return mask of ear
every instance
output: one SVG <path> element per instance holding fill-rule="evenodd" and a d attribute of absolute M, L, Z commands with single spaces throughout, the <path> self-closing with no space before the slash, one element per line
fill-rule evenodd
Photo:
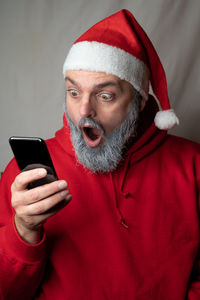
<path fill-rule="evenodd" d="M 141 96 L 140 95 L 139 102 L 139 112 L 141 112 L 144 108 L 146 104 L 146 99 Z"/>

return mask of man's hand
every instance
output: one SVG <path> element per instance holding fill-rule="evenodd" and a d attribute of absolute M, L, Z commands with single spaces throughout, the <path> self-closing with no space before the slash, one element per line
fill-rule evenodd
<path fill-rule="evenodd" d="M 11 201 L 16 213 L 15 216 L 15 222 L 16 228 L 21 238 L 25 241 L 31 244 L 35 244 L 41 240 L 42 230 L 42 224 L 51 216 L 55 214 L 63 208 L 68 204 L 72 197 L 69 192 L 67 188 L 67 182 L 63 180 L 55 181 L 51 183 L 28 190 L 27 187 L 28 184 L 38 179 L 43 178 L 47 175 L 47 171 L 44 169 L 33 169 L 35 170 L 26 171 L 19 174 L 15 179 L 11 187 L 12 197 Z"/>

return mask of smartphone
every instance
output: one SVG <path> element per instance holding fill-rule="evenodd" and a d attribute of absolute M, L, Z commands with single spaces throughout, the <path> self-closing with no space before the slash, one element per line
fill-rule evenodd
<path fill-rule="evenodd" d="M 56 181 L 57 177 L 56 172 L 47 147 L 45 142 L 42 138 L 36 137 L 23 137 L 13 136 L 9 138 L 9 142 L 14 155 L 16 159 L 18 165 L 21 171 L 23 171 L 27 166 L 36 165 L 43 165 L 47 167 L 47 172 L 54 176 Z M 48 172 L 48 171 L 50 167 L 51 172 Z"/>

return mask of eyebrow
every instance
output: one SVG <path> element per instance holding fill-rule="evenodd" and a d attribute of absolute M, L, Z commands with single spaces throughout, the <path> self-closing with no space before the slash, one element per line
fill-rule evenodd
<path fill-rule="evenodd" d="M 77 86 L 78 86 L 78 83 L 77 83 L 69 77 L 67 75 L 65 78 L 66 82 L 67 80 L 71 82 L 73 84 Z"/>
<path fill-rule="evenodd" d="M 99 89 L 109 86 L 114 86 L 118 88 L 122 91 L 122 88 L 119 82 L 111 81 L 108 81 L 95 85 L 95 88 L 99 88 Z M 79 84 L 71 78 L 68 76 L 65 77 L 66 82 L 67 80 L 71 82 L 74 85 L 78 87 L 79 87 Z"/>

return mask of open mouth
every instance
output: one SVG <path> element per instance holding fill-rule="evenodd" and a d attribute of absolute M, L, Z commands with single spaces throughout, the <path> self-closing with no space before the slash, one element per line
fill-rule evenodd
<path fill-rule="evenodd" d="M 82 125 L 81 128 L 84 139 L 86 143 L 89 147 L 95 147 L 99 145 L 103 137 L 101 131 L 96 128 L 89 125 Z"/>

